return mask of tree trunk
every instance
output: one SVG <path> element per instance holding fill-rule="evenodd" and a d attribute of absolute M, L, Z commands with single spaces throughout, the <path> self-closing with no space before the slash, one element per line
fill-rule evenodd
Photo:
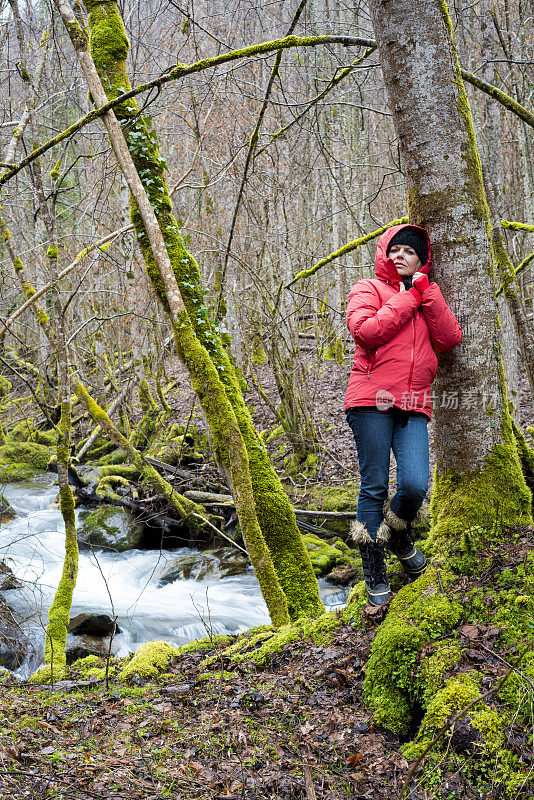
<path fill-rule="evenodd" d="M 499 307 L 504 349 L 503 358 L 509 399 L 514 412 L 515 421 L 519 422 L 519 397 L 516 340 L 520 347 L 527 377 L 534 399 L 534 333 L 528 317 L 518 280 L 508 252 L 506 234 L 500 221 L 507 217 L 504 201 L 504 161 L 499 126 L 499 106 L 485 93 L 483 97 L 484 119 L 484 136 L 487 147 L 484 175 L 492 227 L 492 240 L 498 284 L 503 283 L 503 292 L 499 294 Z M 496 84 L 492 59 L 497 59 L 496 33 L 492 17 L 493 5 L 490 0 L 482 0 L 481 11 L 482 48 L 486 60 L 482 77 L 489 83 Z M 515 336 L 510 328 L 512 324 L 515 329 Z"/>
<path fill-rule="evenodd" d="M 448 590 L 457 572 L 470 575 L 483 561 L 483 549 L 505 539 L 501 524 L 530 523 L 532 495 L 526 485 L 505 400 L 505 392 L 493 280 L 489 216 L 471 115 L 460 74 L 446 5 L 439 0 L 424 0 L 416 4 L 408 0 L 370 0 L 369 4 L 408 189 L 410 220 L 429 229 L 435 264 L 433 275 L 463 329 L 462 345 L 440 357 L 434 403 L 436 464 L 432 502 L 432 530 L 433 564 L 415 584 L 401 589 L 390 605 L 389 612 L 373 642 L 363 692 L 375 714 L 375 720 L 396 732 L 406 734 L 410 729 L 416 680 L 430 697 L 447 684 L 444 675 L 435 683 L 419 671 L 421 649 L 434 639 L 441 639 L 457 626 L 465 611 Z M 461 698 L 451 699 L 449 711 L 456 711 L 464 704 Z M 430 717 L 424 717 L 421 728 L 431 727 Z"/>
<path fill-rule="evenodd" d="M 134 201 L 146 249 L 150 252 L 153 266 L 159 280 L 159 288 L 171 322 L 178 352 L 188 369 L 194 389 L 198 394 L 214 437 L 215 449 L 230 479 L 245 542 L 273 623 L 278 626 L 288 621 L 287 603 L 277 577 L 257 519 L 250 477 L 248 455 L 233 412 L 216 369 L 206 350 L 196 337 L 171 264 L 160 225 L 131 156 L 114 112 L 107 112 L 103 118 L 118 164 L 127 182 Z M 96 106 L 100 108 L 108 101 L 89 49 L 87 35 L 74 15 L 67 0 L 54 0 L 76 50 L 81 68 Z M 113 6 L 111 15 L 118 24 L 105 32 L 105 53 L 115 52 L 114 47 L 123 52 L 127 41 L 121 21 L 114 3 L 105 3 L 106 10 Z"/>
<path fill-rule="evenodd" d="M 177 283 L 196 336 L 209 355 L 225 388 L 226 398 L 232 405 L 248 456 L 257 518 L 270 553 L 282 588 L 287 598 L 291 618 L 316 615 L 322 611 L 317 582 L 288 498 L 271 464 L 267 453 L 256 431 L 244 402 L 236 373 L 204 302 L 204 294 L 198 265 L 186 247 L 172 212 L 172 205 L 164 175 L 165 164 L 159 152 L 156 134 L 147 128 L 146 119 L 139 118 L 137 104 L 131 100 L 115 109 L 122 122 L 135 166 L 144 182 L 162 232 Z M 129 45 L 116 2 L 103 2 L 99 0 L 86 0 L 89 11 L 90 45 L 95 64 L 109 97 L 115 97 L 130 88 L 126 67 L 126 58 Z M 165 308 L 169 308 L 160 272 L 155 262 L 138 210 L 133 207 L 132 217 L 149 276 L 158 297 Z M 195 387 L 203 403 L 208 399 L 197 383 Z M 220 432 L 213 430 L 214 438 L 221 440 Z"/>
<path fill-rule="evenodd" d="M 531 497 L 524 481 L 505 404 L 489 233 L 489 216 L 471 114 L 460 74 L 446 7 L 438 0 L 414 4 L 407 1 L 372 0 L 370 6 L 387 91 L 398 137 L 407 184 L 410 219 L 428 229 L 433 243 L 434 268 L 433 275 L 464 331 L 461 345 L 439 358 L 440 366 L 434 387 L 436 468 L 433 501 L 434 538 L 446 544 L 460 531 L 473 524 L 490 524 L 497 519 L 509 523 L 530 520 Z"/>

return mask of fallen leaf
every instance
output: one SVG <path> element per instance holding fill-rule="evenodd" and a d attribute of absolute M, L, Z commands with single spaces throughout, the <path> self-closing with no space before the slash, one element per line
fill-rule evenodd
<path fill-rule="evenodd" d="M 479 635 L 479 630 L 476 626 L 472 625 L 466 625 L 461 628 L 461 632 L 464 637 L 471 639 L 477 639 Z"/>

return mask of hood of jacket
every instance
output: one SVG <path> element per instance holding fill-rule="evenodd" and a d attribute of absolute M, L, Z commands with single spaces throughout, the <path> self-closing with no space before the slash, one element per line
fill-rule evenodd
<path fill-rule="evenodd" d="M 407 223 L 391 227 L 381 235 L 378 241 L 375 260 L 375 273 L 378 278 L 392 284 L 398 285 L 401 280 L 396 267 L 392 259 L 387 257 L 386 253 L 390 242 L 395 235 L 401 230 L 405 228 L 412 228 L 422 233 L 426 239 L 428 251 L 428 257 L 427 262 L 418 269 L 418 271 L 428 274 L 432 267 L 430 242 L 428 234 L 424 228 Z"/>

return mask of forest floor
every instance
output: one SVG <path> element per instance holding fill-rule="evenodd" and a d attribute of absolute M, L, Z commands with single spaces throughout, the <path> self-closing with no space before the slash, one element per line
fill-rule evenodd
<path fill-rule="evenodd" d="M 375 725 L 361 694 L 370 647 L 386 610 L 366 607 L 359 624 L 339 625 L 328 644 L 307 640 L 285 646 L 261 667 L 251 662 L 230 665 L 221 654 L 220 664 L 208 673 L 199 666 L 208 653 L 191 653 L 173 661 L 165 674 L 146 682 L 88 681 L 72 667 L 65 685 L 38 686 L 27 683 L 3 683 L 0 696 L 0 799 L 5 800 L 64 798 L 211 800 L 383 800 L 399 797 L 410 765 L 402 754 L 402 739 Z M 489 611 L 482 620 L 472 613 L 469 599 L 465 600 L 466 615 L 450 633 L 463 647 L 462 661 L 453 668 L 459 673 L 477 670 L 484 676 L 484 690 L 496 686 L 511 669 L 514 653 L 506 644 L 505 630 L 490 621 L 503 570 L 511 571 L 512 581 L 534 545 L 534 529 L 514 528 L 498 551 L 494 547 L 486 554 L 492 566 L 484 574 L 458 578 L 449 590 L 461 601 L 477 592 Z M 518 756 L 529 777 L 524 791 L 511 798 L 489 771 L 485 788 L 474 790 L 466 760 L 477 758 L 477 743 L 468 721 L 443 735 L 442 750 L 449 754 L 440 766 L 428 760 L 411 780 L 407 797 L 416 800 L 515 800 L 534 796 L 533 725 L 518 725 L 513 718 L 505 733 L 508 749 Z M 305 504 L 315 486 L 340 486 L 358 479 L 356 450 L 343 413 L 343 398 L 348 378 L 349 365 L 329 361 L 309 370 L 319 435 L 317 475 L 285 480 L 296 505 Z M 172 359 L 166 369 L 178 385 L 169 398 L 175 421 L 203 427 L 202 417 L 182 367 Z M 273 428 L 275 417 L 250 384 L 247 400 L 259 429 Z M 523 378 L 521 412 L 523 430 L 534 423 L 534 410 Z M 274 382 L 268 366 L 255 368 L 266 394 L 274 400 Z M 276 465 L 281 465 L 288 446 L 278 440 L 271 446 Z M 422 714 L 415 699 L 415 721 Z"/>
<path fill-rule="evenodd" d="M 0 700 L 0 795 L 3 800 L 58 798 L 172 800 L 388 800 L 399 797 L 409 768 L 399 737 L 375 726 L 362 700 L 362 685 L 371 644 L 386 610 L 366 607 L 358 625 L 342 625 L 332 632 L 328 645 L 307 640 L 285 646 L 261 667 L 252 662 L 230 663 L 221 650 L 209 673 L 200 664 L 210 652 L 192 653 L 173 659 L 163 676 L 129 683 L 84 681 L 73 664 L 68 681 L 54 686 L 3 683 Z M 407 796 L 413 800 L 483 800 L 510 799 L 488 773 L 486 790 L 475 792 L 466 773 L 465 758 L 476 760 L 477 738 L 468 720 L 443 736 L 442 749 L 449 757 L 437 767 L 430 760 L 412 778 Z M 466 616 L 451 633 L 463 647 L 463 658 L 454 669 L 456 674 L 478 670 L 484 675 L 484 690 L 497 685 L 510 670 L 510 653 L 501 643 L 502 626 L 470 619 L 466 606 Z M 517 569 L 534 543 L 534 529 L 517 528 L 509 530 L 508 545 L 494 555 L 493 566 L 483 577 L 459 577 L 449 593 L 465 601 L 472 591 L 483 592 L 483 600 L 494 604 L 495 583 L 503 569 Z M 520 759 L 533 780 L 532 727 L 512 722 L 504 733 L 509 747 Z M 534 797 L 534 784 L 528 784 L 514 798 Z M 441 646 L 439 640 L 426 648 L 422 656 Z"/>

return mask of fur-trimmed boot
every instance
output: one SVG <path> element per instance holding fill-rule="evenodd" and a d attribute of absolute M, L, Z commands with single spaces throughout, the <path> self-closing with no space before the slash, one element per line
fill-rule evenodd
<path fill-rule="evenodd" d="M 354 542 L 358 545 L 361 556 L 365 585 L 369 603 L 375 606 L 385 605 L 392 597 L 386 569 L 383 543 L 373 540 L 363 524 L 357 521 L 352 521 L 350 528 L 350 535 Z"/>
<path fill-rule="evenodd" d="M 415 546 L 411 534 L 412 523 L 408 523 L 396 515 L 390 508 L 390 501 L 388 497 L 384 505 L 384 520 L 377 533 L 387 540 L 387 547 L 399 560 L 405 572 L 412 581 L 424 573 L 428 565 L 425 556 Z M 416 523 L 425 516 L 420 510 L 413 522 Z M 387 530 L 381 531 L 382 527 Z"/>

